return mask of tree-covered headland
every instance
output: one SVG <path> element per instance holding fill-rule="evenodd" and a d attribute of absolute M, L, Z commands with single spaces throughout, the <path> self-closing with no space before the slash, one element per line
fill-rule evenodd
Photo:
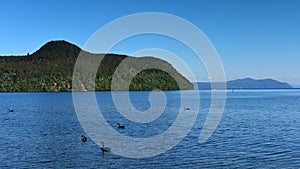
<path fill-rule="evenodd" d="M 127 90 L 124 87 L 126 81 L 131 80 L 129 87 L 129 90 L 154 90 L 158 89 L 163 90 L 179 90 L 179 85 L 181 89 L 193 89 L 193 84 L 178 72 L 167 62 L 153 57 L 147 57 L 137 58 L 124 55 L 110 54 L 94 54 L 83 51 L 75 45 L 65 41 L 50 41 L 41 47 L 40 49 L 33 53 L 22 56 L 0 56 L 0 92 L 38 92 L 61 91 L 89 91 L 93 90 L 100 91 L 110 91 L 111 89 L 112 78 L 115 77 L 115 82 L 114 90 Z M 86 58 L 92 58 L 96 57 L 103 58 L 94 79 L 84 79 L 87 77 L 84 73 L 80 74 L 80 73 L 73 75 L 74 67 L 78 56 L 80 53 L 86 55 Z M 147 69 L 138 73 L 132 78 L 135 71 L 143 68 L 144 64 L 159 64 L 159 67 L 163 67 L 163 69 Z M 126 70 L 113 76 L 119 65 L 125 58 L 128 59 L 130 64 L 126 64 L 123 68 Z M 76 85 L 73 90 L 72 88 L 73 77 L 76 81 Z M 85 69 L 89 67 L 89 65 L 87 65 L 81 69 Z M 168 73 L 162 70 L 168 70 Z M 176 81 L 173 77 L 174 77 L 178 80 Z M 169 73 L 171 72 L 172 76 Z"/>

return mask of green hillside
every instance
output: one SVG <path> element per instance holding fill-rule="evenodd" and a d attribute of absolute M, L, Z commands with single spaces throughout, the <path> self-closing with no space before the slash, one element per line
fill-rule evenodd
<path fill-rule="evenodd" d="M 32 54 L 28 54 L 24 56 L 0 56 L 0 92 L 35 92 L 58 91 L 72 91 L 72 84 L 74 66 L 77 58 L 81 50 L 79 47 L 65 41 L 51 41 L 44 45 L 37 51 Z M 136 58 L 123 55 L 109 54 L 93 54 L 83 51 L 86 56 L 91 58 L 96 57 L 102 57 L 103 59 L 97 73 L 94 84 L 94 79 L 85 79 L 85 74 L 79 74 L 75 76 L 76 84 L 81 84 L 73 89 L 77 91 L 89 90 L 104 91 L 110 91 L 112 77 L 119 64 L 126 58 L 128 58 L 132 64 L 127 65 L 126 69 L 130 70 L 123 73 L 119 76 L 115 76 L 119 84 L 114 88 L 117 90 L 124 90 L 124 82 L 132 75 L 129 73 L 146 65 L 133 64 L 139 60 L 143 63 L 154 63 L 160 65 L 178 79 L 179 84 L 167 73 L 163 71 L 155 69 L 148 69 L 138 73 L 132 80 L 129 86 L 130 90 L 153 90 L 157 89 L 164 90 L 178 90 L 180 85 L 182 89 L 193 89 L 193 85 L 184 77 L 179 73 L 168 63 L 162 60 L 152 57 Z"/>

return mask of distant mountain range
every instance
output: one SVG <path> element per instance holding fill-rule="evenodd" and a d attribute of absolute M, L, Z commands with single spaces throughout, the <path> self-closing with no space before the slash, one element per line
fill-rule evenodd
<path fill-rule="evenodd" d="M 300 89 L 300 85 L 292 85 L 293 89 L 294 88 Z"/>
<path fill-rule="evenodd" d="M 293 88 L 292 86 L 285 82 L 280 82 L 273 79 L 258 79 L 260 80 L 249 78 L 245 78 L 243 79 L 239 79 L 235 80 L 227 81 L 226 86 L 227 89 L 289 89 Z M 210 90 L 211 88 L 211 83 L 209 82 L 197 82 L 195 85 L 201 90 Z M 217 86 L 218 86 L 218 82 L 217 82 L 213 84 Z"/>
<path fill-rule="evenodd" d="M 82 50 L 75 45 L 65 41 L 50 41 L 44 45 L 34 53 L 21 56 L 0 56 L 0 92 L 37 92 L 60 91 L 89 91 L 93 90 L 100 91 L 111 91 L 111 85 L 112 77 L 116 69 L 125 58 L 129 60 L 131 64 L 126 65 L 126 70 L 131 70 L 120 73 L 116 78 L 118 83 L 114 90 L 124 90 L 125 82 L 129 80 L 136 70 L 140 70 L 148 64 L 157 65 L 172 73 L 173 77 L 166 72 L 155 69 L 147 69 L 135 75 L 130 84 L 129 90 L 152 90 L 156 89 L 165 90 L 179 90 L 179 86 L 184 86 L 180 89 L 193 89 L 193 84 L 183 76 L 169 63 L 160 59 L 151 57 L 146 57 L 138 58 L 124 55 L 110 54 L 93 54 Z M 288 89 L 293 88 L 287 83 L 279 82 L 272 79 L 267 79 L 257 80 L 249 78 L 227 81 L 227 89 Z M 72 89 L 73 71 L 79 52 L 81 52 L 88 58 L 103 58 L 96 75 L 95 84 L 92 79 L 86 79 L 85 74 L 76 74 L 75 79 L 78 82 L 76 87 Z M 195 84 L 200 89 L 211 89 L 211 83 L 200 82 Z M 82 69 L 88 72 L 89 68 L 94 65 L 85 65 Z M 218 86 L 218 83 L 213 84 Z"/>

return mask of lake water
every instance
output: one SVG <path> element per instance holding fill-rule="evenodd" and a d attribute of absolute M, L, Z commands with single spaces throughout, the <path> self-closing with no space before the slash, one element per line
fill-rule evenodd
<path fill-rule="evenodd" d="M 224 113 L 217 129 L 207 141 L 201 145 L 198 141 L 210 104 L 210 91 L 201 91 L 201 105 L 195 124 L 187 136 L 177 145 L 169 151 L 153 157 L 140 159 L 128 158 L 111 153 L 107 153 L 103 156 L 98 146 L 89 137 L 86 143 L 81 142 L 81 135 L 86 134 L 79 123 L 72 101 L 72 93 L 0 93 L 0 139 L 0 168 L 300 168 L 300 90 L 237 90 L 227 92 L 227 99 Z M 166 130 L 177 117 L 180 102 L 179 91 L 169 91 L 165 94 L 168 100 L 166 109 L 160 118 L 151 123 L 142 125 L 125 119 L 116 111 L 111 100 L 110 92 L 102 92 L 96 93 L 102 112 L 108 123 L 122 134 L 127 136 L 145 138 L 159 134 Z M 150 106 L 148 99 L 149 92 L 130 92 L 131 100 L 137 109 L 146 111 Z M 119 130 L 114 126 L 118 121 L 126 125 L 126 129 Z M 8 112 L 8 108 L 12 108 L 15 112 Z M 125 146 L 123 151 L 127 151 Z"/>

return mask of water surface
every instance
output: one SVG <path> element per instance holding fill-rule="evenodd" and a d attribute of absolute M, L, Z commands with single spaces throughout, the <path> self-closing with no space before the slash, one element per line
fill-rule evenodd
<path fill-rule="evenodd" d="M 0 153 L 0 168 L 134 168 L 244 168 L 300 168 L 300 90 L 239 90 L 232 92 L 228 92 L 226 106 L 220 123 L 217 129 L 209 140 L 201 145 L 197 142 L 210 105 L 210 91 L 201 91 L 201 104 L 197 120 L 189 134 L 176 146 L 167 152 L 154 157 L 142 159 L 132 159 L 108 153 L 103 156 L 98 146 L 88 138 L 88 142 L 82 143 L 80 137 L 84 132 L 80 125 L 73 107 L 72 93 L 0 93 L 0 126 Z M 110 92 L 100 92 L 96 94 L 102 112 L 110 125 L 114 127 L 117 122 L 127 125 L 125 130 L 116 130 L 127 136 L 145 138 L 159 134 L 167 129 L 177 117 L 180 106 L 180 91 L 167 91 L 166 95 L 168 100 L 165 112 L 156 120 L 148 124 L 141 124 L 127 120 L 120 115 L 113 106 Z M 149 92 L 130 92 L 131 100 L 135 107 L 140 110 L 147 110 L 151 105 L 148 100 Z M 15 109 L 12 113 L 7 112 L 8 108 Z"/>

